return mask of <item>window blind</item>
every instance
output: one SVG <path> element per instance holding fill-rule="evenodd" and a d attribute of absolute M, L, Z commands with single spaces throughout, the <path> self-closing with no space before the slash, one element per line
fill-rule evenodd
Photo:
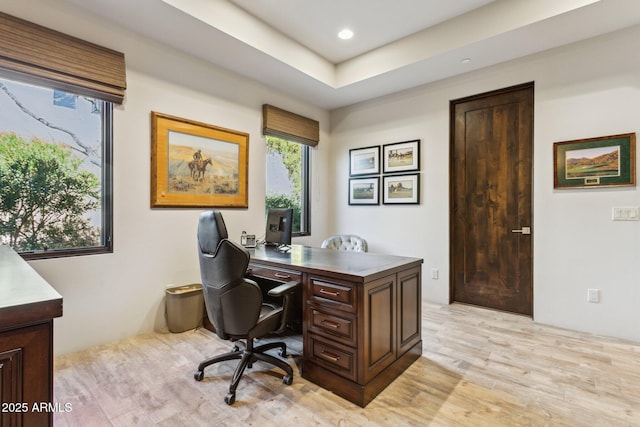
<path fill-rule="evenodd" d="M 0 71 L 8 78 L 14 78 L 27 83 L 38 84 L 52 88 L 85 95 L 120 104 L 123 100 L 126 87 L 125 62 L 123 54 L 7 14 L 0 12 Z"/>
<path fill-rule="evenodd" d="M 317 146 L 319 141 L 319 122 L 273 106 L 264 103 L 263 108 L 263 134 L 268 135 L 311 146 Z"/>

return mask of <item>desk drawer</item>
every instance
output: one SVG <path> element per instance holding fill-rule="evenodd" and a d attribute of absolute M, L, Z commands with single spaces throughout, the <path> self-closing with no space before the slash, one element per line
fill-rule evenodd
<path fill-rule="evenodd" d="M 340 314 L 340 312 L 334 313 L 319 307 L 307 305 L 308 315 L 308 319 L 309 331 L 315 333 L 319 334 L 331 339 L 335 339 L 342 343 L 352 346 L 356 346 L 356 333 L 357 329 L 356 325 L 357 321 L 354 315 L 350 315 L 347 313 Z"/>
<path fill-rule="evenodd" d="M 319 304 L 338 308 L 352 313 L 356 311 L 356 289 L 355 285 L 348 282 L 343 282 L 332 279 L 317 277 L 310 277 L 310 293 L 313 301 Z"/>
<path fill-rule="evenodd" d="M 331 343 L 310 333 L 306 340 L 305 344 L 309 348 L 305 352 L 312 362 L 353 381 L 357 381 L 357 355 L 354 349 L 335 343 Z"/>
<path fill-rule="evenodd" d="M 260 265 L 256 265 L 250 264 L 247 270 L 247 275 L 252 276 L 259 278 L 273 280 L 279 282 L 298 281 L 302 281 L 302 273 L 293 271 Z"/>

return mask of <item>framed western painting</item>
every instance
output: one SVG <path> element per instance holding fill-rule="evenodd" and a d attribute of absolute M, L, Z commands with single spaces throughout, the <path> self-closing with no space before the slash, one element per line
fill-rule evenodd
<path fill-rule="evenodd" d="M 419 163 L 420 155 L 419 151 L 420 147 L 420 140 L 408 141 L 383 145 L 383 173 L 393 173 L 413 171 L 418 171 L 420 167 Z"/>
<path fill-rule="evenodd" d="M 383 204 L 419 204 L 419 191 L 420 193 L 419 182 L 420 174 L 415 174 L 384 176 L 383 179 Z"/>
<path fill-rule="evenodd" d="M 379 205 L 379 177 L 371 177 L 367 178 L 353 178 L 349 180 L 349 205 Z"/>
<path fill-rule="evenodd" d="M 573 188 L 592 188 L 614 186 L 635 186 L 635 133 L 629 133 L 610 136 L 584 139 L 554 143 L 554 188 L 560 189 Z"/>
<path fill-rule="evenodd" d="M 350 176 L 365 175 L 374 175 L 380 173 L 380 146 L 374 146 L 372 147 L 368 147 L 356 149 L 352 149 L 349 151 L 350 165 Z"/>
<path fill-rule="evenodd" d="M 151 117 L 152 124 L 151 159 L 151 207 L 248 207 L 248 156 L 249 134 L 190 120 L 152 112 Z"/>

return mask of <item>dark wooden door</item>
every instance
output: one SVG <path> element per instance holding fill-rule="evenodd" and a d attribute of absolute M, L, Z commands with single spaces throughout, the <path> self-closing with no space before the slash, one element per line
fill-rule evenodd
<path fill-rule="evenodd" d="M 457 100 L 451 102 L 451 163 L 450 167 L 451 203 L 451 300 L 527 315 L 533 315 L 532 280 L 532 161 L 533 139 L 533 82 L 515 87 Z"/>

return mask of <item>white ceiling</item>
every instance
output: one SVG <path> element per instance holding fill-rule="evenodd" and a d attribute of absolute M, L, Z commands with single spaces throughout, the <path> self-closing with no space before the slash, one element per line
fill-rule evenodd
<path fill-rule="evenodd" d="M 390 43 L 432 26 L 456 17 L 492 2 L 493 0 L 352 0 L 333 0 L 311 1 L 289 0 L 229 0 L 253 16 L 318 54 L 332 63 L 336 64 Z M 349 41 L 342 41 L 337 38 L 337 33 L 345 27 L 355 31 L 355 37 Z"/>
<path fill-rule="evenodd" d="M 65 0 L 128 29 L 187 52 L 224 68 L 258 81 L 323 108 L 332 109 L 413 87 L 627 27 L 640 24 L 640 0 L 303 0 Z M 337 38 L 337 31 L 347 26 L 355 32 L 354 38 L 346 42 Z"/>

